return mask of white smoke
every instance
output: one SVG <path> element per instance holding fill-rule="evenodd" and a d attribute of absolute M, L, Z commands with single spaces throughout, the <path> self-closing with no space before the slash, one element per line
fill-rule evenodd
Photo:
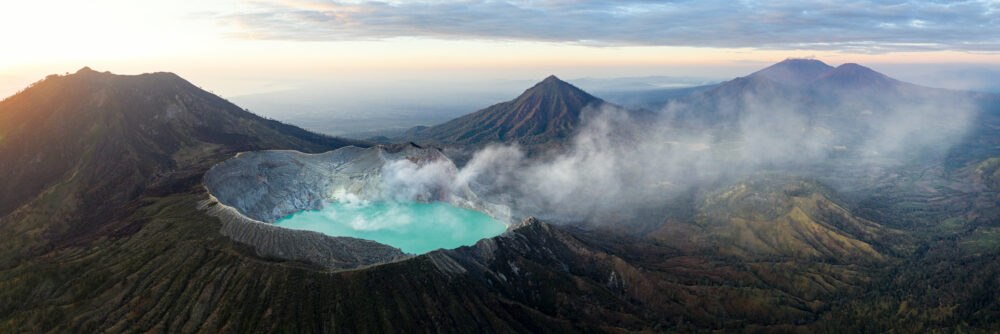
<path fill-rule="evenodd" d="M 744 94 L 737 104 L 723 108 L 740 108 L 735 126 L 694 125 L 679 122 L 671 116 L 684 112 L 703 112 L 687 105 L 673 104 L 655 115 L 639 115 L 612 107 L 587 110 L 577 133 L 561 153 L 544 158 L 530 157 L 518 145 L 493 145 L 478 151 L 462 169 L 457 170 L 449 163 L 416 164 L 407 160 L 394 162 L 385 168 L 385 185 L 395 199 L 412 199 L 428 193 L 455 192 L 466 187 L 488 201 L 511 206 L 517 215 L 531 215 L 564 221 L 626 220 L 639 210 L 663 205 L 671 196 L 705 183 L 762 169 L 801 173 L 813 173 L 840 156 L 851 156 L 850 168 L 866 168 L 872 164 L 901 163 L 906 155 L 918 151 L 945 151 L 962 138 L 977 112 L 971 100 L 956 94 L 943 94 L 931 104 L 926 97 L 918 101 L 882 101 L 878 110 L 847 105 L 837 105 L 809 116 L 815 110 L 803 110 L 813 105 L 792 101 L 759 99 L 751 94 Z M 861 128 L 843 125 L 866 124 Z"/>
<path fill-rule="evenodd" d="M 452 190 L 458 171 L 450 161 L 442 160 L 434 160 L 419 164 L 406 159 L 402 159 L 387 163 L 382 168 L 382 200 L 399 201 L 405 201 L 418 200 L 422 201 L 439 200 L 451 195 Z"/>

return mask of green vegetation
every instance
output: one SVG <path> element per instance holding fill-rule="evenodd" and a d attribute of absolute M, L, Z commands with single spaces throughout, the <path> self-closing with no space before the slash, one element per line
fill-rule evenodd
<path fill-rule="evenodd" d="M 952 166 L 921 162 L 889 164 L 892 172 L 852 174 L 828 165 L 816 167 L 815 177 L 786 177 L 781 170 L 695 189 L 675 200 L 639 233 L 625 229 L 557 227 L 532 220 L 506 235 L 479 244 L 352 271 L 330 272 L 315 264 L 263 257 L 219 233 L 220 221 L 196 208 L 208 196 L 200 181 L 207 168 L 241 150 L 280 148 L 317 152 L 353 143 L 314 134 L 252 115 L 167 73 L 125 77 L 84 70 L 74 75 L 51 77 L 0 103 L 0 204 L 0 332 L 488 332 L 831 332 L 1000 332 L 1000 204 L 997 154 L 985 154 L 1000 136 L 988 131 L 992 117 L 959 146 L 973 149 L 955 153 L 965 162 Z M 560 136 L 568 127 L 562 125 L 513 131 L 517 135 Z M 574 111 L 572 99 L 541 100 L 522 105 Z M 832 183 L 860 185 L 839 193 L 816 179 Z M 562 85 L 536 87 L 547 97 Z M 507 135 L 512 128 L 496 129 L 490 136 Z"/>
<path fill-rule="evenodd" d="M 993 227 L 991 228 L 981 228 L 977 229 L 962 241 L 962 246 L 971 253 L 979 254 L 1000 251 L 1000 228 Z"/>
<path fill-rule="evenodd" d="M 872 222 L 855 216 L 835 200 L 831 198 L 833 191 L 813 181 L 767 176 L 760 177 L 709 193 L 697 206 L 696 213 L 684 238 L 694 242 L 686 247 L 700 248 L 708 252 L 751 259 L 770 256 L 868 262 L 885 260 L 884 256 L 871 245 L 876 242 L 902 234 Z M 649 236 L 668 244 L 678 235 L 667 231 L 676 231 L 678 227 L 667 225 Z"/>

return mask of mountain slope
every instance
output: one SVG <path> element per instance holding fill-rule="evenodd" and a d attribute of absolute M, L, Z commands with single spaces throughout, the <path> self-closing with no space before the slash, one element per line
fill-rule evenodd
<path fill-rule="evenodd" d="M 420 142 L 437 142 L 446 144 L 473 145 L 491 142 L 517 142 L 528 145 L 541 144 L 568 137 L 580 122 L 581 113 L 587 106 L 600 106 L 603 101 L 554 76 L 550 76 L 529 89 L 513 100 L 497 104 L 439 125 L 413 131 L 408 139 Z"/>
<path fill-rule="evenodd" d="M 859 90 L 882 91 L 889 89 L 893 89 L 904 85 L 904 83 L 877 72 L 867 67 L 852 63 L 846 63 L 823 73 L 815 78 L 813 84 L 821 88 L 834 89 L 846 89 Z"/>
<path fill-rule="evenodd" d="M 682 247 L 693 249 L 710 249 L 713 253 L 747 258 L 784 257 L 824 259 L 842 262 L 864 262 L 886 260 L 885 256 L 872 245 L 878 242 L 890 238 L 897 243 L 900 232 L 889 229 L 857 216 L 845 208 L 834 199 L 832 190 L 813 181 L 763 177 L 756 177 L 751 180 L 710 192 L 696 207 L 696 216 L 689 222 L 678 221 L 665 224 L 660 230 L 652 232 L 649 237 L 667 242 L 679 240 Z"/>
<path fill-rule="evenodd" d="M 800 144 L 797 150 L 804 150 L 816 157 L 835 155 L 861 157 L 886 156 L 903 159 L 921 158 L 930 155 L 939 155 L 956 141 L 983 142 L 988 140 L 988 135 L 974 139 L 966 136 L 970 129 L 978 126 L 974 119 L 986 117 L 996 105 L 985 95 L 918 86 L 891 78 L 861 65 L 850 63 L 833 68 L 818 61 L 787 60 L 753 74 L 728 81 L 713 89 L 674 100 L 667 116 L 676 123 L 713 132 L 720 140 L 739 141 L 746 137 L 777 136 L 783 143 Z"/>
<path fill-rule="evenodd" d="M 762 77 L 777 82 L 785 84 L 794 85 L 807 83 L 813 81 L 822 76 L 834 68 L 818 60 L 812 59 L 796 59 L 790 58 L 753 73 L 747 77 Z"/>
<path fill-rule="evenodd" d="M 123 205 L 149 189 L 161 188 L 179 178 L 198 183 L 198 170 L 208 168 L 214 161 L 237 152 L 270 148 L 288 148 L 311 152 L 320 152 L 351 144 L 361 143 L 318 135 L 274 121 L 261 118 L 199 88 L 171 73 L 158 73 L 124 76 L 98 72 L 85 68 L 74 74 L 63 76 L 53 75 L 0 102 L 0 196 L 0 227 L 13 235 L 23 236 L 24 246 L 38 247 L 48 241 L 81 237 L 99 229 L 119 214 Z"/>

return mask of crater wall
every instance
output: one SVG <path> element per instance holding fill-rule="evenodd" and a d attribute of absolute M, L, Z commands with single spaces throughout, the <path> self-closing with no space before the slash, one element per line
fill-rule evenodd
<path fill-rule="evenodd" d="M 454 164 L 438 150 L 409 144 L 360 148 L 351 146 L 320 154 L 308 154 L 295 151 L 266 151 L 244 152 L 211 168 L 205 175 L 204 184 L 212 197 L 202 205 L 207 211 L 223 220 L 221 232 L 237 241 L 250 245 L 262 256 L 312 262 L 334 269 L 347 269 L 399 259 L 408 256 L 399 249 L 372 241 L 345 237 L 332 237 L 317 232 L 292 230 L 272 225 L 275 221 L 300 211 L 321 209 L 326 202 L 346 199 L 375 201 L 392 197 L 397 189 L 386 189 L 383 177 L 388 164 L 407 160 L 416 168 L 432 164 L 442 172 L 453 176 L 459 172 Z M 419 201 L 442 201 L 457 206 L 482 211 L 505 223 L 510 221 L 508 207 L 483 202 L 465 185 L 443 183 L 420 186 L 411 199 Z"/>

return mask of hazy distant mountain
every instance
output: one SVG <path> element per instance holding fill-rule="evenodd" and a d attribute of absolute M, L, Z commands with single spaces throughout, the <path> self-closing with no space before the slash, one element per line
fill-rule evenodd
<path fill-rule="evenodd" d="M 416 128 L 405 134 L 402 138 L 419 142 L 434 142 L 457 145 L 471 145 L 489 142 L 516 142 L 528 145 L 541 144 L 569 137 L 580 122 L 581 113 L 588 107 L 598 107 L 606 102 L 554 76 L 549 76 L 511 101 L 500 103 L 439 125 L 423 128 Z"/>
<path fill-rule="evenodd" d="M 971 101 L 971 93 L 923 87 L 897 80 L 860 65 L 851 63 L 841 65 L 835 68 L 817 60 L 789 59 L 773 65 L 744 77 L 740 77 L 723 83 L 717 87 L 675 99 L 677 103 L 670 116 L 692 126 L 722 128 L 739 127 L 749 119 L 777 125 L 790 119 L 805 122 L 809 126 L 832 131 L 832 136 L 843 136 L 845 141 L 862 140 L 884 129 L 892 118 L 899 118 L 901 111 L 911 109 L 910 114 L 927 120 L 952 117 L 951 109 L 972 109 L 955 103 Z"/>
<path fill-rule="evenodd" d="M 834 68 L 818 60 L 812 59 L 787 59 L 759 71 L 755 72 L 747 77 L 761 77 L 769 79 L 773 81 L 785 84 L 801 84 L 813 81 L 825 74 Z"/>
<path fill-rule="evenodd" d="M 719 90 L 750 90 L 759 89 L 753 94 L 767 93 L 758 90 L 763 86 L 774 85 L 796 89 L 811 90 L 807 93 L 834 95 L 843 94 L 845 90 L 865 92 L 871 94 L 895 93 L 895 90 L 909 88 L 917 86 L 894 79 L 861 65 L 853 63 L 845 63 L 835 68 L 826 64 L 821 61 L 812 59 L 787 59 L 744 77 L 735 79 L 722 85 Z"/>
<path fill-rule="evenodd" d="M 787 59 L 744 77 L 738 78 L 724 83 L 713 92 L 717 97 L 745 92 L 756 94 L 764 94 L 785 93 L 776 91 L 776 87 L 803 90 L 799 93 L 840 94 L 842 90 L 866 91 L 873 94 L 880 94 L 890 90 L 912 85 L 888 77 L 869 68 L 853 63 L 846 63 L 835 68 L 826 64 L 821 61 L 812 59 Z M 809 88 L 814 91 L 808 92 Z"/>
<path fill-rule="evenodd" d="M 827 71 L 810 81 L 811 84 L 824 89 L 847 89 L 861 91 L 866 91 L 880 93 L 893 89 L 899 89 L 905 86 L 912 86 L 863 66 L 853 63 L 847 63 Z"/>

